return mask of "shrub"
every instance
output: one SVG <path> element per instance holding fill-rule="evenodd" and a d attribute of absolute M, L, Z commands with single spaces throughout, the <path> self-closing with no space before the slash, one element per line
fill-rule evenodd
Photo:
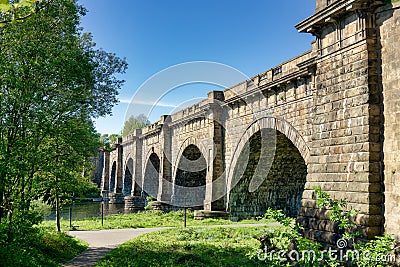
<path fill-rule="evenodd" d="M 52 208 L 52 207 L 41 200 L 37 200 L 32 202 L 32 206 L 33 212 L 37 213 L 41 220 L 44 220 L 47 215 L 51 214 Z"/>
<path fill-rule="evenodd" d="M 8 232 L 10 231 L 9 225 L 2 223 L 0 226 L 0 241 L 1 245 L 0 256 L 0 266 L 38 267 L 49 266 L 59 266 L 81 253 L 85 249 L 87 248 L 87 244 L 77 240 L 63 233 L 50 233 L 39 227 L 33 227 L 19 223 L 18 226 L 12 228 L 12 239 L 7 239 Z"/>
<path fill-rule="evenodd" d="M 269 208 L 264 217 L 274 219 L 284 226 L 284 230 L 270 232 L 258 238 L 261 244 L 257 256 L 260 260 L 264 260 L 269 266 L 282 266 L 283 263 L 289 266 L 334 266 L 353 265 L 362 267 L 385 266 L 394 266 L 395 254 L 394 248 L 395 244 L 395 240 L 391 235 L 377 236 L 374 240 L 366 241 L 360 238 L 360 226 L 356 225 L 354 221 L 357 211 L 352 209 L 346 210 L 347 204 L 345 200 L 334 200 L 328 194 L 317 187 L 315 191 L 317 199 L 317 203 L 319 207 L 329 210 L 329 219 L 338 226 L 341 238 L 338 241 L 337 248 L 326 250 L 322 250 L 322 244 L 304 237 L 300 234 L 302 229 L 293 219 L 289 218 L 279 210 L 273 210 Z"/>
<path fill-rule="evenodd" d="M 147 205 L 145 206 L 145 210 L 152 210 L 153 202 L 154 202 L 154 198 L 151 196 L 147 196 L 146 201 L 147 199 Z"/>

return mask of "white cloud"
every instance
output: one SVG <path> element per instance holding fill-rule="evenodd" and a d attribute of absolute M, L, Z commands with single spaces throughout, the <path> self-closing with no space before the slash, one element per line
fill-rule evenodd
<path fill-rule="evenodd" d="M 135 104 L 151 106 L 166 107 L 175 108 L 179 106 L 174 104 L 162 102 L 156 102 L 156 103 L 149 101 L 145 101 L 135 100 L 132 102 L 131 103 L 131 99 L 119 99 L 120 104 L 121 103 L 128 104 Z"/>

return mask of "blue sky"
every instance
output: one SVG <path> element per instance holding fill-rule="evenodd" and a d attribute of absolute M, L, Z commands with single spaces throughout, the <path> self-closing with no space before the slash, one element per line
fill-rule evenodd
<path fill-rule="evenodd" d="M 96 120 L 96 128 L 101 133 L 117 133 L 121 131 L 129 103 L 138 88 L 155 74 L 177 64 L 196 61 L 209 61 L 227 65 L 250 77 L 262 72 L 310 49 L 310 43 L 313 39 L 312 35 L 298 33 L 293 26 L 314 13 L 315 1 L 311 0 L 304 1 L 294 0 L 279 1 L 257 0 L 124 0 L 117 1 L 93 0 L 79 0 L 90 12 L 81 20 L 84 31 L 91 32 L 98 47 L 126 58 L 129 65 L 127 73 L 122 77 L 126 82 L 119 96 L 121 102 L 113 109 L 113 115 Z M 216 85 L 200 83 L 194 83 L 177 88 L 160 98 L 157 106 L 148 115 L 152 123 L 163 114 L 168 114 L 184 103 L 191 103 L 205 97 L 208 91 L 222 89 Z M 151 88 L 146 90 L 151 94 Z"/>

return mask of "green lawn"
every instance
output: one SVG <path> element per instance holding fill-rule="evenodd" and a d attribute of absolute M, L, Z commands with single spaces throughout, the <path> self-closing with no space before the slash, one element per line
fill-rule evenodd
<path fill-rule="evenodd" d="M 265 263 L 249 256 L 258 250 L 260 243 L 254 238 L 262 235 L 270 228 L 262 227 L 247 227 L 239 228 L 227 227 L 199 228 L 195 228 L 178 228 L 165 230 L 144 235 L 127 242 L 123 244 L 114 250 L 99 262 L 96 266 L 102 266 L 106 267 L 117 266 L 128 266 L 132 267 L 137 266 L 214 266 L 265 266 Z"/>
<path fill-rule="evenodd" d="M 184 214 L 182 211 L 164 213 L 160 211 L 146 211 L 137 213 L 105 216 L 104 220 L 104 224 L 102 227 L 100 218 L 92 218 L 77 220 L 73 220 L 73 227 L 77 230 L 88 230 L 111 229 L 136 228 L 168 227 L 183 226 Z M 187 212 L 187 225 L 190 226 L 218 225 L 235 224 L 235 223 L 229 220 L 220 219 L 216 219 L 194 220 L 193 212 Z M 41 226 L 49 230 L 56 229 L 55 221 L 44 221 Z M 267 223 L 272 221 L 270 221 L 264 219 L 260 220 L 247 220 L 241 221 L 238 223 Z M 61 222 L 62 230 L 67 231 L 69 230 L 69 220 L 64 218 Z"/>
<path fill-rule="evenodd" d="M 13 242 L 5 244 L 0 252 L 0 266 L 39 267 L 53 267 L 60 266 L 78 255 L 88 247 L 86 243 L 80 240 L 71 237 L 63 233 L 56 233 L 54 232 L 50 233 L 42 229 L 35 228 L 30 236 L 25 236 L 17 243 L 13 243 Z"/>

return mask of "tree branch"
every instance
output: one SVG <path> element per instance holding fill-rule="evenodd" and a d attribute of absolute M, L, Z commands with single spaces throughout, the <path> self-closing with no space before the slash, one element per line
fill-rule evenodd
<path fill-rule="evenodd" d="M 33 13 L 32 12 L 22 17 L 16 18 L 13 19 L 0 21 L 0 24 L 4 24 L 9 23 L 13 21 L 21 21 L 26 19 L 30 17 Z M 37 13 L 42 10 L 46 8 L 49 4 L 53 2 L 53 0 L 49 0 L 41 7 L 37 7 L 36 9 L 36 13 Z"/>

